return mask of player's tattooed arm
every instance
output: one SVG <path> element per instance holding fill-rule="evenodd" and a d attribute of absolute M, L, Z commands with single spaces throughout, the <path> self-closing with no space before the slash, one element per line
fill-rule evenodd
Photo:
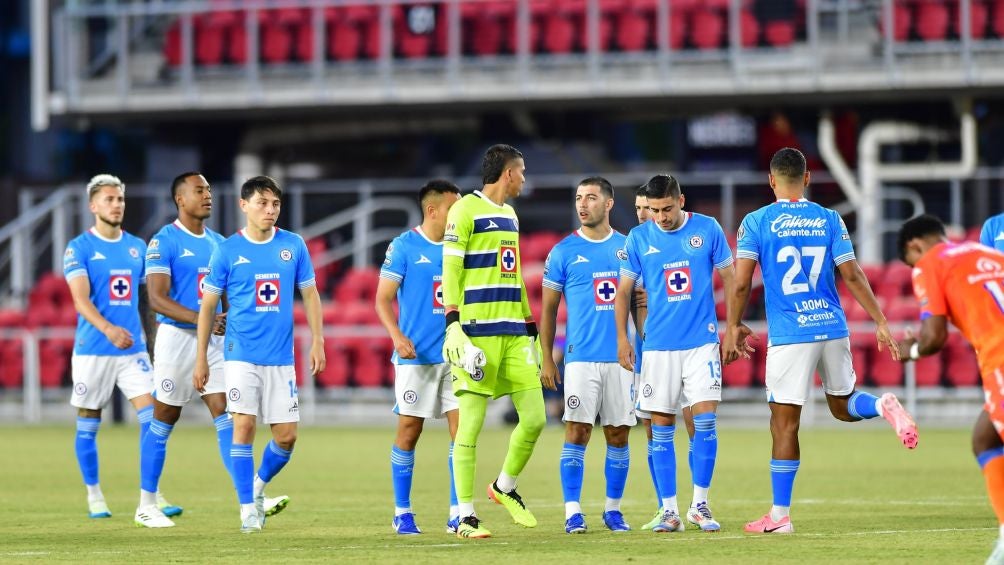
<path fill-rule="evenodd" d="M 90 299 L 90 282 L 86 276 L 78 276 L 70 279 L 68 283 L 75 308 L 80 315 L 92 325 L 104 334 L 109 341 L 116 347 L 120 349 L 127 349 L 133 345 L 133 337 L 129 331 L 113 324 L 103 317 Z"/>
<path fill-rule="evenodd" d="M 156 330 L 156 314 L 150 304 L 149 299 L 148 286 L 144 284 L 140 286 L 139 297 L 139 312 L 143 329 L 147 339 L 148 354 L 152 357 L 153 355 Z"/>

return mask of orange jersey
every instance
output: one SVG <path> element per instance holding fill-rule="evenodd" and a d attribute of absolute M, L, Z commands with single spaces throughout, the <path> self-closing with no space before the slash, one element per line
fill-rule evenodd
<path fill-rule="evenodd" d="M 975 348 L 982 376 L 987 377 L 999 368 L 1004 367 L 1004 254 L 993 249 L 973 242 L 959 244 L 943 243 L 934 247 L 922 256 L 913 269 L 913 288 L 921 308 L 921 320 L 931 316 L 945 316 Z"/>

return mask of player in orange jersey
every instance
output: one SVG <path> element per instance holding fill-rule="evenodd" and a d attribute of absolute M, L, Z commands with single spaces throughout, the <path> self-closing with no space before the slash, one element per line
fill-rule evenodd
<path fill-rule="evenodd" d="M 973 451 L 985 477 L 989 498 L 1000 525 L 1000 536 L 987 564 L 1004 564 L 1004 317 L 1004 253 L 974 242 L 953 244 L 948 241 L 943 223 L 933 215 L 923 215 L 906 222 L 900 229 L 898 245 L 901 259 L 913 268 L 913 288 L 920 305 L 922 325 L 919 336 L 908 335 L 900 344 L 900 359 L 911 360 L 937 353 L 945 345 L 948 335 L 948 322 L 952 323 L 975 348 L 983 381 L 986 402 L 973 430 Z"/>

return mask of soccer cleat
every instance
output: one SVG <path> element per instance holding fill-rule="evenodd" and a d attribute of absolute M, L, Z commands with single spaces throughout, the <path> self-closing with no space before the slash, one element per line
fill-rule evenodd
<path fill-rule="evenodd" d="M 181 515 L 184 508 L 170 504 L 159 491 L 156 493 L 157 501 L 157 506 L 166 517 L 172 517 Z"/>
<path fill-rule="evenodd" d="M 251 512 L 242 518 L 242 525 L 240 531 L 245 534 L 258 533 L 262 532 L 262 524 L 258 512 Z"/>
<path fill-rule="evenodd" d="M 488 486 L 487 491 L 490 500 L 505 507 L 513 519 L 515 523 L 531 528 L 537 526 L 537 520 L 533 515 L 526 507 L 520 496 L 514 488 L 510 493 L 505 493 L 498 489 L 497 484 L 494 482 Z"/>
<path fill-rule="evenodd" d="M 491 537 L 491 533 L 481 525 L 479 519 L 475 516 L 471 515 L 460 520 L 456 533 L 458 538 L 471 538 L 478 539 Z"/>
<path fill-rule="evenodd" d="M 1004 565 L 1004 538 L 999 538 L 992 553 L 991 553 L 986 562 L 986 565 Z"/>
<path fill-rule="evenodd" d="M 112 516 L 108 507 L 104 499 L 88 500 L 89 508 L 89 518 L 109 518 Z"/>
<path fill-rule="evenodd" d="M 281 495 L 277 497 L 264 497 L 263 506 L 264 504 L 264 514 L 267 518 L 273 516 L 283 511 L 290 502 L 290 497 L 286 495 Z"/>
<path fill-rule="evenodd" d="M 588 530 L 582 513 L 575 513 L 565 521 L 565 532 L 569 534 L 584 533 Z"/>
<path fill-rule="evenodd" d="M 686 529 L 677 511 L 671 510 L 666 510 L 661 517 L 659 523 L 651 529 L 652 531 L 657 533 L 678 532 L 682 532 Z"/>
<path fill-rule="evenodd" d="M 695 507 L 691 507 L 688 512 L 687 517 L 689 522 L 699 527 L 702 531 L 709 532 L 718 532 L 722 529 L 720 525 L 712 516 L 712 514 L 706 502 L 701 502 Z"/>
<path fill-rule="evenodd" d="M 625 521 L 622 513 L 616 509 L 612 511 L 607 511 L 603 513 L 603 519 L 604 523 L 608 529 L 615 532 L 624 531 L 630 531 L 631 528 Z"/>
<path fill-rule="evenodd" d="M 772 519 L 769 513 L 755 521 L 747 523 L 744 527 L 744 531 L 748 533 L 783 534 L 794 533 L 793 525 L 791 524 L 790 517 L 786 516 L 776 521 Z"/>
<path fill-rule="evenodd" d="M 256 513 L 257 514 L 260 528 L 264 527 L 266 515 L 265 511 L 264 500 L 265 500 L 264 493 L 254 497 L 254 505 Z"/>
<path fill-rule="evenodd" d="M 174 527 L 175 523 L 169 518 L 155 505 L 148 505 L 138 507 L 134 516 L 134 522 L 137 527 L 158 528 L 165 528 Z"/>
<path fill-rule="evenodd" d="M 415 522 L 413 513 L 408 512 L 394 517 L 392 522 L 392 526 L 396 533 L 403 535 L 416 535 L 422 533 Z"/>
<path fill-rule="evenodd" d="M 914 421 L 908 412 L 902 406 L 894 394 L 890 393 L 886 393 L 881 396 L 880 401 L 882 408 L 883 416 L 893 427 L 904 446 L 911 450 L 917 447 L 919 439 L 917 427 Z"/>
<path fill-rule="evenodd" d="M 455 516 L 448 519 L 447 523 L 446 528 L 447 533 L 456 534 L 458 531 L 460 520 L 459 516 Z"/>
<path fill-rule="evenodd" d="M 660 507 L 657 511 L 652 519 L 644 525 L 642 527 L 643 530 L 651 530 L 657 525 L 661 522 L 662 517 L 663 513 L 663 508 Z"/>

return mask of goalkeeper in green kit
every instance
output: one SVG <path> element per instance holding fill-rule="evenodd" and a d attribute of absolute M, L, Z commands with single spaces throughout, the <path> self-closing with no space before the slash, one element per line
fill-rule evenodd
<path fill-rule="evenodd" d="M 519 254 L 518 221 L 513 208 L 505 203 L 506 199 L 518 196 L 524 183 L 524 162 L 521 152 L 509 145 L 495 145 L 488 149 L 482 163 L 483 189 L 465 196 L 450 209 L 444 238 L 442 290 L 447 325 L 443 355 L 451 364 L 454 391 L 459 401 L 459 421 L 453 455 L 454 478 L 461 520 L 456 535 L 461 538 L 484 538 L 492 536 L 476 516 L 473 503 L 477 441 L 484 422 L 488 400 L 510 394 L 519 417 L 519 423 L 512 433 L 502 472 L 488 488 L 489 498 L 506 508 L 515 522 L 532 528 L 538 523 L 515 490 L 517 477 L 528 461 L 545 423 L 545 410 L 539 377 L 541 352 L 521 273 Z"/>

